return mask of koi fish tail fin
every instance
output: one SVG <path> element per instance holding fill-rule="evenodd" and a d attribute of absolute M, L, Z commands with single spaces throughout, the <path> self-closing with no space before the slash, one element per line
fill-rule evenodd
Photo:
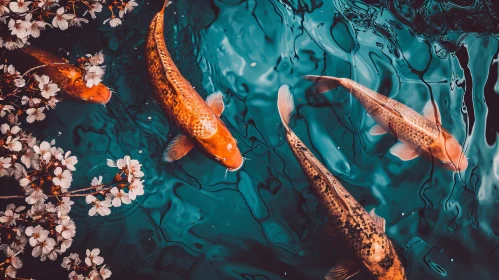
<path fill-rule="evenodd" d="M 304 79 L 314 82 L 313 89 L 316 93 L 323 93 L 334 89 L 341 85 L 341 81 L 339 78 L 327 76 L 305 75 L 307 76 L 303 76 Z"/>
<path fill-rule="evenodd" d="M 294 109 L 294 100 L 289 90 L 289 86 L 285 84 L 284 84 L 279 88 L 278 95 L 278 111 L 283 124 L 285 126 L 286 130 L 289 130 L 288 123 L 289 123 L 291 114 Z"/>

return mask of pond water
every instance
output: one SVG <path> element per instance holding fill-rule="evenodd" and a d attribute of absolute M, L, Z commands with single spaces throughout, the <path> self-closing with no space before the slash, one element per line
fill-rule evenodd
<path fill-rule="evenodd" d="M 107 106 L 84 104 L 66 100 L 49 116 L 45 127 L 40 128 L 40 137 L 45 140 L 56 139 L 58 146 L 79 156 L 73 186 L 86 185 L 95 175 L 113 176 L 113 171 L 106 166 L 106 158 L 120 158 L 127 154 L 143 163 L 146 194 L 130 205 L 115 209 L 109 217 L 87 217 L 88 205 L 78 200 L 72 212 L 76 218 L 78 231 L 71 252 L 98 247 L 117 279 L 321 279 L 329 268 L 349 255 L 343 244 L 322 229 L 327 217 L 308 187 L 306 179 L 285 140 L 276 105 L 278 88 L 283 84 L 289 85 L 298 106 L 291 120 L 291 128 L 367 210 L 374 208 L 387 221 L 386 231 L 404 260 L 408 279 L 496 279 L 499 236 L 497 113 L 493 113 L 499 91 L 497 54 L 498 42 L 496 36 L 465 33 L 469 31 L 494 32 L 494 25 L 487 25 L 483 3 L 476 9 L 462 9 L 462 13 L 445 13 L 437 1 L 388 1 L 393 5 L 389 10 L 377 1 L 255 0 L 176 1 L 166 10 L 165 27 L 168 48 L 181 71 L 203 97 L 218 90 L 223 91 L 226 108 L 221 118 L 235 137 L 246 161 L 242 170 L 225 174 L 225 169 L 196 150 L 172 165 L 162 162 L 161 155 L 166 145 L 178 132 L 155 101 L 146 68 L 144 43 L 149 22 L 162 6 L 162 1 L 142 1 L 117 30 L 93 22 L 83 28 L 61 33 L 52 30 L 34 44 L 53 52 L 62 47 L 71 54 L 71 58 L 105 49 L 107 70 L 104 83 L 116 92 Z M 402 162 L 387 151 L 396 141 L 393 136 L 373 137 L 367 133 L 374 124 L 358 101 L 342 88 L 319 96 L 312 93 L 304 75 L 323 75 L 347 77 L 405 104 L 419 112 L 431 97 L 439 104 L 443 124 L 462 144 L 469 161 L 468 170 L 460 174 L 434 166 L 423 158 Z M 366 273 L 352 279 L 370 279 Z"/>

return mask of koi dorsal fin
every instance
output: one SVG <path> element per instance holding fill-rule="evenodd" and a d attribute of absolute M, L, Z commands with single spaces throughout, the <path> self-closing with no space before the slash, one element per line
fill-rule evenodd
<path fill-rule="evenodd" d="M 212 110 L 217 117 L 220 117 L 224 110 L 225 106 L 223 100 L 223 94 L 219 91 L 218 91 L 211 94 L 206 98 L 206 102 L 207 104 Z"/>
<path fill-rule="evenodd" d="M 423 113 L 424 117 L 434 122 L 434 123 L 441 124 L 441 117 L 440 113 L 439 108 L 436 102 L 434 102 L 430 99 L 425 105 L 423 111 Z"/>
<path fill-rule="evenodd" d="M 377 215 L 376 215 L 374 207 L 369 213 L 374 222 L 378 227 L 379 228 L 384 232 L 385 232 L 385 227 L 386 223 L 385 219 Z"/>

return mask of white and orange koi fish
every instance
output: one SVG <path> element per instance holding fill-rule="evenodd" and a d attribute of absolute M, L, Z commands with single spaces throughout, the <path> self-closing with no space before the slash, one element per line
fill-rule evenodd
<path fill-rule="evenodd" d="M 452 134 L 442 127 L 440 113 L 436 104 L 430 101 L 428 101 L 424 108 L 424 116 L 403 104 L 367 88 L 356 82 L 350 79 L 324 76 L 312 76 L 310 75 L 303 78 L 316 82 L 315 89 L 320 93 L 331 90 L 339 86 L 343 86 L 357 99 L 358 99 L 367 112 L 378 124 L 371 128 L 370 135 L 381 135 L 389 132 L 397 138 L 400 142 L 394 145 L 390 150 L 392 154 L 405 161 L 411 160 L 421 155 L 431 159 L 438 164 L 448 169 L 460 172 L 465 171 L 468 165 L 468 161 L 463 152 L 461 146 Z"/>

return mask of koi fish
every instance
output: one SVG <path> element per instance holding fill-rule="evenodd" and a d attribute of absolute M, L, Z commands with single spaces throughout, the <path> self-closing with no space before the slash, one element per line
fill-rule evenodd
<path fill-rule="evenodd" d="M 40 75 L 46 75 L 55 83 L 70 97 L 76 100 L 83 101 L 90 103 L 95 103 L 106 104 L 110 99 L 112 95 L 111 91 L 103 84 L 94 85 L 92 88 L 87 87 L 82 75 L 82 71 L 77 67 L 69 63 L 57 56 L 33 46 L 28 46 L 9 53 L 8 60 L 18 66 L 21 71 L 33 71 Z"/>
<path fill-rule="evenodd" d="M 432 160 L 447 169 L 458 171 L 465 171 L 468 165 L 468 161 L 463 152 L 461 146 L 454 136 L 442 127 L 440 113 L 437 104 L 429 100 L 426 104 L 423 110 L 424 116 L 403 104 L 367 88 L 352 80 L 345 78 L 341 78 L 321 76 L 305 76 L 304 78 L 316 82 L 315 89 L 320 93 L 331 90 L 339 86 L 343 86 L 357 99 L 358 99 L 367 112 L 378 124 L 370 128 L 370 135 L 381 135 L 389 132 L 400 141 L 390 149 L 390 153 L 405 161 L 409 161 L 421 155 Z"/>
<path fill-rule="evenodd" d="M 176 161 L 186 155 L 195 146 L 216 160 L 230 171 L 235 171 L 241 168 L 244 163 L 236 141 L 219 117 L 224 110 L 223 96 L 221 92 L 216 92 L 209 95 L 205 102 L 186 79 L 182 75 L 174 63 L 167 49 L 164 38 L 164 10 L 171 2 L 166 0 L 162 9 L 153 19 L 150 25 L 146 42 L 146 52 L 149 75 L 156 93 L 156 98 L 167 114 L 183 132 L 177 136 L 168 144 L 163 155 L 165 161 L 170 162 Z"/>
<path fill-rule="evenodd" d="M 298 161 L 322 207 L 326 210 L 329 219 L 325 230 L 331 234 L 339 237 L 345 242 L 355 255 L 356 259 L 341 261 L 328 271 L 325 277 L 326 280 L 346 280 L 357 274 L 363 265 L 375 279 L 400 280 L 406 279 L 404 268 L 391 242 L 385 233 L 385 220 L 375 214 L 374 208 L 369 214 L 342 185 L 310 151 L 288 126 L 290 116 L 294 108 L 294 101 L 287 85 L 282 85 L 279 90 L 278 97 L 278 111 L 286 132 L 286 139 L 293 153 Z"/>

